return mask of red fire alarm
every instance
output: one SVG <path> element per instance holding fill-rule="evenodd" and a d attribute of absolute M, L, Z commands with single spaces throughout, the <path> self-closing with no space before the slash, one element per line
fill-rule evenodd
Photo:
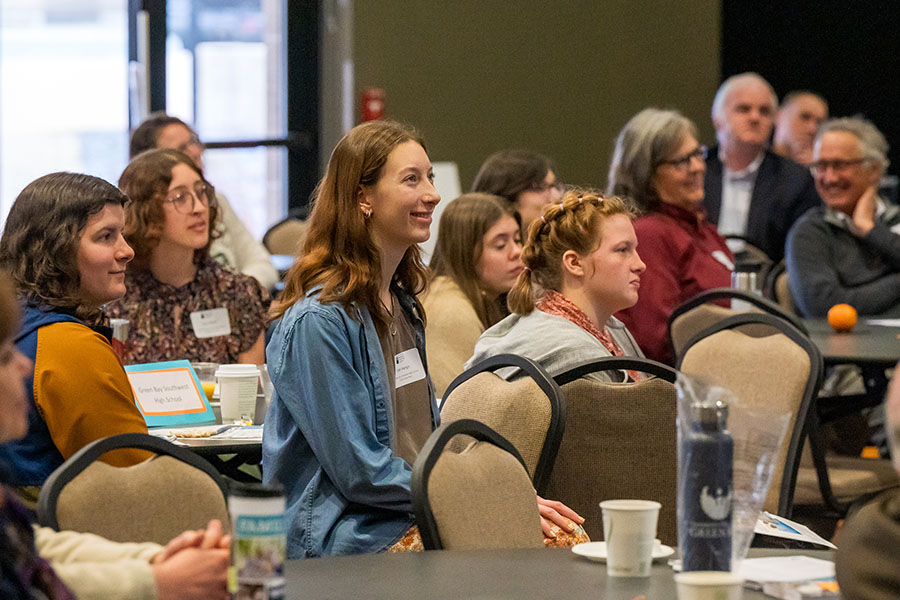
<path fill-rule="evenodd" d="M 361 106 L 362 112 L 362 121 L 380 120 L 384 118 L 385 102 L 385 92 L 383 88 L 369 87 L 363 90 Z"/>

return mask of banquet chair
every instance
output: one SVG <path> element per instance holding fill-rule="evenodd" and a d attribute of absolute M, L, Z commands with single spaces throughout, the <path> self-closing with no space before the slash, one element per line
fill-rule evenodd
<path fill-rule="evenodd" d="M 677 373 L 673 368 L 648 359 L 636 358 L 607 357 L 577 366 L 554 377 L 566 396 L 567 422 L 545 496 L 562 501 L 585 518 L 584 529 L 593 540 L 603 539 L 603 525 L 599 502 L 609 499 L 636 498 L 659 501 L 662 506 L 658 517 L 657 536 L 666 544 L 677 544 L 676 511 L 676 397 L 674 383 Z M 601 382 L 586 375 L 618 369 L 634 370 L 651 375 L 638 382 Z"/>
<path fill-rule="evenodd" d="M 667 325 L 669 336 L 673 349 L 673 356 L 678 356 L 688 341 L 698 333 L 724 318 L 745 312 L 767 313 L 783 319 L 803 333 L 807 333 L 805 327 L 797 317 L 784 311 L 780 306 L 756 294 L 728 288 L 714 288 L 700 293 L 677 307 L 669 317 Z M 713 302 L 727 300 L 740 302 L 750 310 L 736 310 Z M 745 333 L 753 335 L 765 335 L 769 331 L 763 326 L 762 328 L 751 325 Z"/>
<path fill-rule="evenodd" d="M 269 228 L 264 235 L 262 242 L 270 254 L 280 255 L 299 256 L 308 228 L 308 222 L 294 217 L 288 217 Z"/>
<path fill-rule="evenodd" d="M 790 414 L 787 432 L 775 455 L 772 480 L 762 509 L 790 518 L 803 441 L 808 431 L 817 428 L 813 403 L 822 381 L 823 361 L 818 349 L 806 335 L 782 318 L 764 313 L 743 313 L 723 319 L 688 341 L 676 364 L 683 374 L 696 377 L 708 384 L 722 387 L 734 393 L 743 408 L 763 413 L 777 411 Z M 760 337 L 748 336 L 743 329 L 748 325 L 768 326 L 771 334 Z M 753 475 L 735 470 L 736 487 L 738 478 Z"/>
<path fill-rule="evenodd" d="M 512 443 L 522 457 L 538 492 L 542 495 L 553 466 L 566 422 L 564 397 L 559 387 L 547 373 L 533 361 L 521 356 L 504 354 L 488 358 L 467 370 L 451 382 L 446 391 L 441 406 L 441 423 L 447 423 L 460 419 L 473 419 L 487 425 Z M 494 371 L 512 375 L 514 379 L 507 381 Z M 460 440 L 452 443 L 457 447 L 465 442 Z"/>
<path fill-rule="evenodd" d="M 789 287 L 789 281 L 784 259 L 772 267 L 767 277 L 764 288 L 764 293 L 766 297 L 774 302 L 779 306 L 787 313 L 793 315 L 799 315 L 798 311 Z"/>
<path fill-rule="evenodd" d="M 411 478 L 412 501 L 417 524 L 426 550 L 446 549 L 457 550 L 543 547 L 540 517 L 535 493 L 523 460 L 512 444 L 483 423 L 468 419 L 461 419 L 442 425 L 432 433 L 414 463 Z M 463 436 L 471 442 L 459 452 L 449 449 L 449 443 L 457 436 Z"/>
<path fill-rule="evenodd" d="M 729 247 L 734 252 L 736 265 L 743 264 L 758 266 L 758 272 L 760 281 L 764 281 L 769 270 L 773 264 L 772 260 L 765 251 L 750 242 L 745 236 L 738 234 L 728 234 L 724 236 Z M 738 248 L 735 252 L 734 248 Z"/>
<path fill-rule="evenodd" d="M 55 529 L 93 533 L 117 542 L 138 542 L 151 541 L 164 544 L 185 530 L 205 528 L 210 519 L 219 519 L 227 532 L 230 522 L 226 502 L 226 487 L 221 477 L 209 463 L 189 450 L 177 446 L 163 439 L 143 433 L 126 433 L 94 441 L 77 452 L 52 473 L 43 486 L 38 499 L 38 523 Z M 149 451 L 158 455 L 131 467 L 114 467 L 98 460 L 104 453 L 121 448 L 135 448 Z"/>

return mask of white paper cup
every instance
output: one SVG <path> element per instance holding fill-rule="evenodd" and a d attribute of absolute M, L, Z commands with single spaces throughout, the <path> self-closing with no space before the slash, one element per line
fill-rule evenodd
<path fill-rule="evenodd" d="M 693 571 L 674 574 L 677 589 L 677 600 L 740 600 L 743 596 L 743 588 L 744 580 L 736 574 L 722 571 Z"/>
<path fill-rule="evenodd" d="M 607 551 L 607 574 L 611 576 L 632 577 L 648 577 L 650 573 L 660 503 L 652 501 L 626 499 L 628 500 L 607 500 L 599 504 L 602 511 L 603 525 Z"/>
<path fill-rule="evenodd" d="M 227 423 L 242 419 L 253 419 L 255 413 L 258 382 L 260 373 L 258 368 L 251 364 L 220 365 L 215 374 L 218 382 L 222 423 Z"/>

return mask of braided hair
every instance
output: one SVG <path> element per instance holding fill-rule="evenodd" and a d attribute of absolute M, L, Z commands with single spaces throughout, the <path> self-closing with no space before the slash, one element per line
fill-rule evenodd
<path fill-rule="evenodd" d="M 619 214 L 625 214 L 631 219 L 635 218 L 636 212 L 630 201 L 616 196 L 604 197 L 596 191 L 571 189 L 562 197 L 560 202 L 546 206 L 541 217 L 533 221 L 529 227 L 526 241 L 521 257 L 525 267 L 508 295 L 508 304 L 511 311 L 520 314 L 528 314 L 533 310 L 539 294 L 544 290 L 550 289 L 560 291 L 562 280 L 562 255 L 570 249 L 585 256 L 598 248 L 601 242 L 601 225 L 609 217 Z"/>

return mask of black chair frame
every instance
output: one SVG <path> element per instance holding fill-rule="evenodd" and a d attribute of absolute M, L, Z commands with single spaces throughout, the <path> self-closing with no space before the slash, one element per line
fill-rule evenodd
<path fill-rule="evenodd" d="M 508 440 L 486 425 L 473 419 L 461 419 L 438 427 L 427 440 L 413 466 L 411 477 L 412 501 L 414 512 L 424 548 L 428 550 L 439 550 L 443 548 L 436 522 L 428 498 L 428 481 L 434 467 L 450 440 L 457 435 L 468 435 L 480 441 L 488 442 L 513 455 L 518 461 L 527 475 L 527 469 L 523 459 L 515 447 Z"/>
<path fill-rule="evenodd" d="M 51 474 L 41 488 L 37 508 L 38 523 L 58 531 L 57 506 L 59 494 L 70 482 L 104 454 L 117 449 L 133 449 L 146 450 L 161 455 L 173 457 L 202 471 L 215 481 L 227 503 L 228 489 L 219 473 L 210 463 L 193 452 L 158 437 L 142 433 L 124 433 L 97 440 L 83 447 L 66 461 Z"/>
<path fill-rule="evenodd" d="M 795 316 L 785 312 L 780 306 L 771 301 L 756 294 L 725 287 L 706 290 L 686 301 L 675 309 L 670 316 L 667 323 L 667 330 L 671 331 L 672 322 L 686 312 L 698 306 L 715 300 L 727 298 L 740 300 L 751 304 L 767 313 L 781 318 L 807 336 L 808 331 L 803 323 Z"/>
<path fill-rule="evenodd" d="M 500 354 L 486 359 L 468 369 L 454 379 L 447 388 L 443 396 L 441 407 L 454 389 L 467 380 L 481 372 L 492 372 L 505 367 L 517 367 L 536 382 L 541 390 L 546 394 L 551 406 L 551 415 L 543 447 L 535 467 L 533 482 L 539 494 L 544 492 L 557 456 L 566 423 L 566 410 L 565 397 L 559 386 L 544 369 L 531 359 L 519 355 L 509 354 Z"/>
<path fill-rule="evenodd" d="M 778 301 L 776 286 L 777 280 L 780 275 L 786 271 L 786 264 L 784 259 L 783 259 L 771 267 L 767 275 L 764 283 L 763 292 L 764 296 L 777 304 Z"/>
<path fill-rule="evenodd" d="M 592 373 L 611 370 L 632 370 L 649 374 L 674 384 L 678 374 L 677 370 L 669 366 L 651 359 L 636 357 L 605 357 L 600 359 L 585 362 L 555 376 L 554 380 L 560 387 Z"/>
<path fill-rule="evenodd" d="M 823 498 L 836 501 L 832 492 L 825 465 L 824 452 L 819 430 L 815 402 L 816 395 L 822 384 L 824 369 L 823 359 L 818 349 L 806 334 L 780 317 L 763 313 L 741 313 L 724 319 L 704 330 L 690 339 L 678 359 L 677 366 L 680 371 L 684 356 L 691 347 L 701 340 L 720 331 L 758 324 L 770 326 L 786 336 L 806 352 L 810 361 L 810 375 L 806 384 L 794 427 L 785 460 L 785 466 L 779 495 L 778 514 L 790 518 L 793 507 L 793 498 L 805 436 L 809 435 L 815 465 Z"/>

